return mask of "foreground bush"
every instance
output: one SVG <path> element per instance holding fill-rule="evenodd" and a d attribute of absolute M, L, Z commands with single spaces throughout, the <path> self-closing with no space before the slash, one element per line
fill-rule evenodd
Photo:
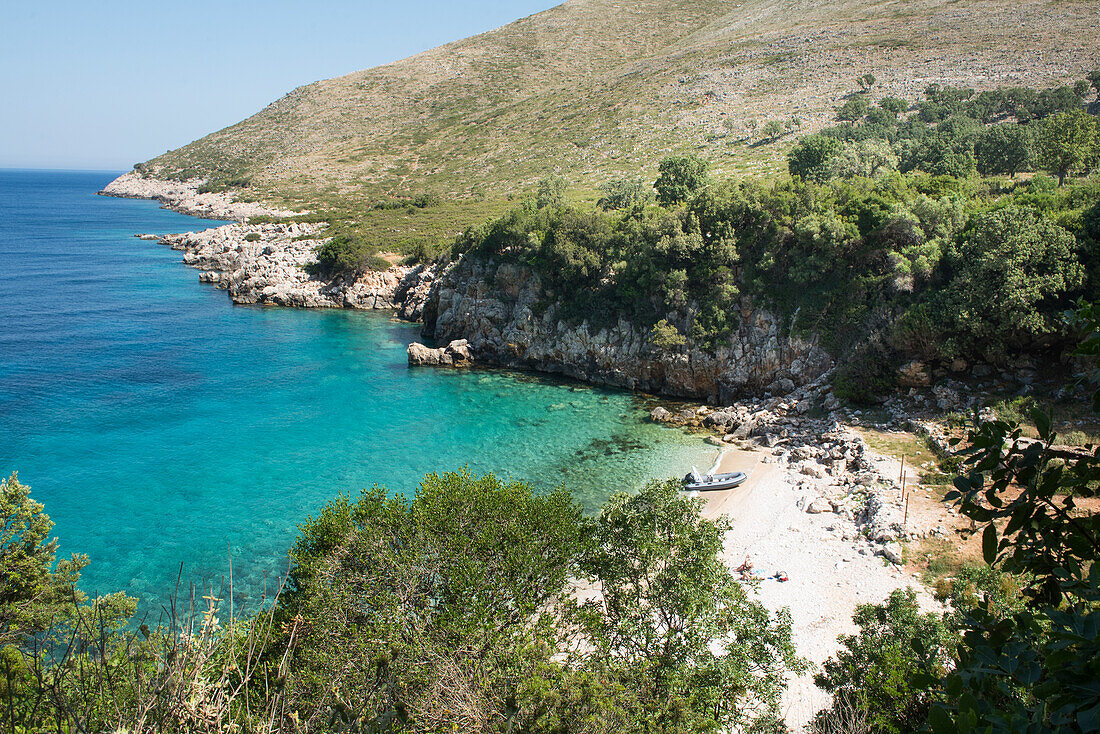
<path fill-rule="evenodd" d="M 0 728 L 17 730 L 172 732 L 518 731 L 539 732 L 701 732 L 776 725 L 786 672 L 802 668 L 791 647 L 789 620 L 748 599 L 720 558 L 724 526 L 700 518 L 700 503 L 680 497 L 677 482 L 651 484 L 635 496 L 615 495 L 596 518 L 583 517 L 578 504 L 563 490 L 539 495 L 526 484 L 461 473 L 427 476 L 411 501 L 389 496 L 377 487 L 356 499 L 340 496 L 302 527 L 287 588 L 272 606 L 248 619 L 231 619 L 213 595 L 158 627 L 123 625 L 134 606 L 120 598 L 82 606 L 72 565 L 53 566 L 53 545 L 33 544 L 29 564 L 20 539 L 45 537 L 49 523 L 13 478 L 4 485 L 5 509 L 35 535 L 6 534 L 0 560 L 5 638 L 0 657 Z M 16 569 L 36 569 L 34 586 L 18 586 Z"/>

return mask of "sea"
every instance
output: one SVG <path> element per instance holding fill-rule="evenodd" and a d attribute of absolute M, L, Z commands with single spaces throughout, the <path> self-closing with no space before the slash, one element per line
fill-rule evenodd
<path fill-rule="evenodd" d="M 715 453 L 699 436 L 649 422 L 645 400 L 631 394 L 522 372 L 408 368 L 405 347 L 419 336 L 417 325 L 395 321 L 389 313 L 235 306 L 223 291 L 198 282 L 196 270 L 182 265 L 180 253 L 134 234 L 193 231 L 220 224 L 161 210 L 156 202 L 107 198 L 95 194 L 118 173 L 0 170 L 0 473 L 17 475 L 53 520 L 59 558 L 81 553 L 89 558 L 79 586 L 91 597 L 119 590 L 137 598 L 141 615 L 154 617 L 194 591 L 225 594 L 231 564 L 233 598 L 241 605 L 260 604 L 284 578 L 299 525 L 331 498 L 378 485 L 395 494 L 412 496 L 425 473 L 463 470 L 529 482 L 540 491 L 564 485 L 592 513 L 614 491 L 634 491 L 649 480 L 683 475 L 693 464 L 708 466 Z"/>

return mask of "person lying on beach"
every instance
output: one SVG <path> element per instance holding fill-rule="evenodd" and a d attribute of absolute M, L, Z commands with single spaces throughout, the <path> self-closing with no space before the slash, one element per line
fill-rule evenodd
<path fill-rule="evenodd" d="M 758 578 L 753 572 L 753 565 L 749 556 L 747 554 L 742 564 L 733 570 L 740 573 L 740 580 L 746 581 Z"/>

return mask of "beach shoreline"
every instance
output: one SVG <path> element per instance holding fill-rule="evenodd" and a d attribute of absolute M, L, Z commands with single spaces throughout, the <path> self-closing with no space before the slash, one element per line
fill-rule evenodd
<path fill-rule="evenodd" d="M 757 579 L 746 583 L 750 595 L 771 611 L 789 610 L 796 653 L 811 663 L 811 671 L 791 679 L 782 701 L 782 712 L 788 726 L 796 732 L 808 724 L 816 713 L 830 704 L 830 696 L 814 685 L 813 675 L 840 647 L 839 636 L 858 632 L 851 618 L 859 604 L 882 603 L 895 589 L 913 588 L 926 612 L 940 608 L 920 579 L 883 555 L 881 549 L 864 532 L 868 519 L 848 512 L 812 512 L 815 495 L 823 489 L 789 461 L 789 454 L 764 447 L 720 449 L 710 472 L 720 473 L 742 471 L 748 474 L 747 482 L 733 489 L 697 493 L 703 503 L 702 516 L 709 520 L 726 519 L 730 527 L 725 538 L 723 560 L 733 570 L 748 560 Z M 774 579 L 780 573 L 787 578 L 786 582 Z"/>

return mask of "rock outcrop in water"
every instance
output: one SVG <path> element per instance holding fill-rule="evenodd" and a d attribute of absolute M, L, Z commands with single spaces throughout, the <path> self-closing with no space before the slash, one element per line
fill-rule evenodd
<path fill-rule="evenodd" d="M 547 304 L 539 277 L 525 266 L 461 258 L 433 276 L 427 300 L 420 308 L 425 335 L 441 342 L 466 338 L 481 362 L 567 375 L 584 381 L 677 396 L 727 401 L 743 393 L 788 392 L 821 376 L 833 365 L 828 355 L 812 340 L 786 334 L 778 320 L 765 309 L 745 308 L 740 326 L 725 343 L 712 350 L 689 348 L 677 353 L 658 352 L 649 345 L 647 332 L 623 319 L 609 326 L 591 327 L 587 322 L 572 324 L 559 317 L 557 304 Z"/>
<path fill-rule="evenodd" d="M 417 342 L 410 344 L 407 350 L 409 366 L 466 366 L 472 364 L 473 358 L 467 339 L 453 340 L 445 347 L 431 348 Z"/>
<path fill-rule="evenodd" d="M 338 277 L 326 280 L 311 276 L 305 267 L 315 262 L 314 250 L 324 239 L 314 237 L 322 227 L 317 224 L 290 223 L 255 225 L 233 224 L 198 232 L 166 235 L 160 241 L 184 253 L 183 262 L 200 270 L 199 280 L 226 290 L 234 303 L 305 307 L 324 307 L 396 310 L 404 304 L 396 295 L 400 286 L 416 268 L 397 265 L 385 271 L 370 271 L 358 277 Z M 405 291 L 413 289 L 411 282 Z"/>

